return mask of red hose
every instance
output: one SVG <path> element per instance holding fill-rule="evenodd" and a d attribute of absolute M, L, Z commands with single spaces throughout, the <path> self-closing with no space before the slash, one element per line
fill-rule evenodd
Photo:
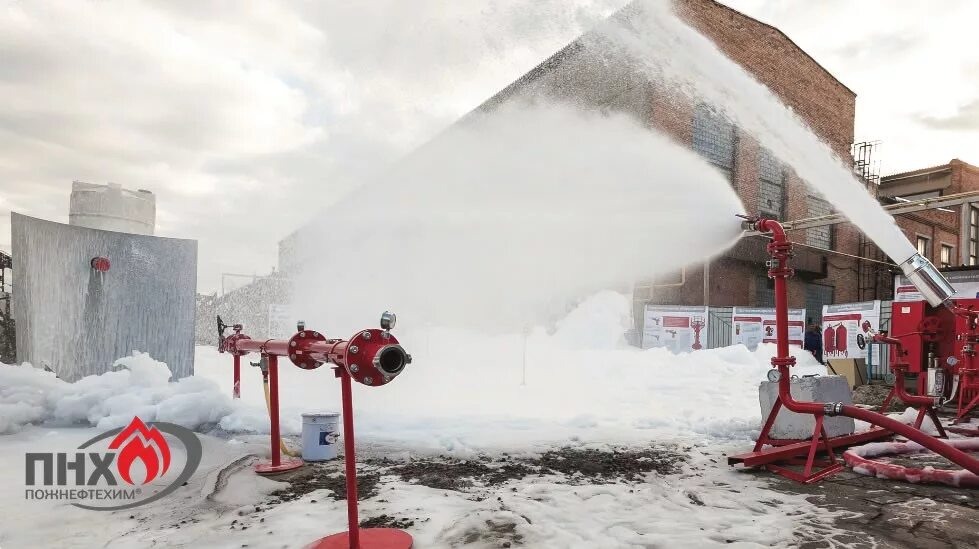
<path fill-rule="evenodd" d="M 911 443 L 882 443 L 888 451 L 880 453 L 868 453 L 877 444 L 872 444 L 862 447 L 847 450 L 843 455 L 845 462 L 857 472 L 883 478 L 906 481 L 916 483 L 920 482 L 939 483 L 961 487 L 979 487 L 979 475 L 960 470 L 937 469 L 930 467 L 922 468 L 908 467 L 892 463 L 877 461 L 871 458 L 886 454 L 899 454 L 917 452 L 921 451 L 921 446 Z M 960 449 L 973 450 L 979 450 L 979 440 L 971 439 L 954 439 L 947 443 Z"/>
<path fill-rule="evenodd" d="M 975 474 L 979 476 L 979 459 L 976 458 L 917 429 L 886 416 L 850 405 L 843 405 L 838 415 L 842 415 L 877 425 L 909 439 L 957 464 Z"/>

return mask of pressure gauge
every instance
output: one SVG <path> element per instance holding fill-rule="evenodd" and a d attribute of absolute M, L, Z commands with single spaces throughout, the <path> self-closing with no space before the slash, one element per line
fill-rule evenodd
<path fill-rule="evenodd" d="M 779 370 L 773 368 L 768 371 L 767 377 L 769 381 L 774 383 L 779 381 L 781 376 Z"/>

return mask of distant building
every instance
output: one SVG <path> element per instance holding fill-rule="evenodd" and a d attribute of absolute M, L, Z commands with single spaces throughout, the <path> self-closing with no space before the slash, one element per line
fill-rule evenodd
<path fill-rule="evenodd" d="M 936 265 L 942 268 L 979 265 L 979 196 L 972 202 L 900 215 L 896 218 L 901 229 L 922 255 L 926 256 Z M 931 198 L 947 197 L 956 194 L 979 191 L 979 168 L 958 159 L 953 159 L 949 163 L 881 177 L 878 196 L 883 204 L 894 204 Z"/>

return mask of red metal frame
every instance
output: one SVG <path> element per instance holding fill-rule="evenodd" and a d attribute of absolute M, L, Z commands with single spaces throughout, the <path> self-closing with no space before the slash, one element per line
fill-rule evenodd
<path fill-rule="evenodd" d="M 753 218 L 746 221 L 748 227 L 763 233 L 771 233 L 773 239 L 766 247 L 771 256 L 768 274 L 775 281 L 777 354 L 772 359 L 772 366 L 779 371 L 779 394 L 752 452 L 730 457 L 729 464 L 743 463 L 748 466 L 763 466 L 778 474 L 803 483 L 812 483 L 842 470 L 843 466 L 837 459 L 833 450 L 837 446 L 826 435 L 822 425 L 824 416 L 844 415 L 879 426 L 885 430 L 904 436 L 945 457 L 973 473 L 979 474 L 979 460 L 914 428 L 883 415 L 841 403 L 798 402 L 791 396 L 789 368 L 795 364 L 795 359 L 789 354 L 787 279 L 795 273 L 788 263 L 792 247 L 781 225 L 775 220 Z M 776 416 L 781 405 L 793 412 L 813 415 L 817 420 L 810 442 L 764 449 Z M 786 465 L 803 464 L 802 472 L 791 470 Z M 816 460 L 818 452 L 826 452 L 828 460 Z M 797 459 L 804 455 L 806 460 L 800 463 Z"/>

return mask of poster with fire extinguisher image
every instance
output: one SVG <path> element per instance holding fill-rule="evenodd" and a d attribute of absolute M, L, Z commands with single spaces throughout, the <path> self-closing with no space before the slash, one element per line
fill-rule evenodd
<path fill-rule="evenodd" d="M 688 352 L 707 348 L 708 307 L 693 306 L 647 305 L 645 309 L 642 343 L 643 348 L 665 347 L 675 353 Z"/>
<path fill-rule="evenodd" d="M 775 325 L 775 308 L 734 307 L 732 313 L 732 344 L 743 344 L 750 350 L 755 351 L 760 343 L 776 343 Z M 806 309 L 789 309 L 789 345 L 803 346 Z"/>
<path fill-rule="evenodd" d="M 823 359 L 854 358 L 867 358 L 869 346 L 873 333 L 879 329 L 881 304 L 879 300 L 865 302 L 829 305 L 824 305 L 822 321 Z"/>

